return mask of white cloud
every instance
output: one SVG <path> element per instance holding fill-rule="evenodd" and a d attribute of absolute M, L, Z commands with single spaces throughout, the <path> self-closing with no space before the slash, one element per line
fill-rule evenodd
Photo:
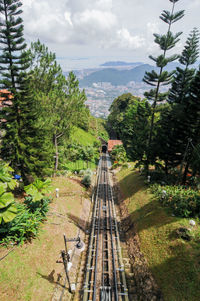
<path fill-rule="evenodd" d="M 111 10 L 113 6 L 113 1 L 111 0 L 98 0 L 96 4 L 97 8 L 105 10 Z"/>
<path fill-rule="evenodd" d="M 58 51 L 58 55 L 74 55 L 73 51 L 76 49 L 76 53 L 82 54 L 87 49 L 92 53 L 111 53 L 130 54 L 133 49 L 134 54 L 146 58 L 151 54 L 158 53 L 158 48 L 154 42 L 153 32 L 162 33 L 166 30 L 166 24 L 159 19 L 162 9 L 171 9 L 171 5 L 170 1 L 162 0 L 154 0 L 150 1 L 142 0 L 69 0 L 23 0 L 23 15 L 26 39 L 33 40 L 38 38 L 44 43 L 51 46 L 52 51 Z M 186 10 L 185 17 L 180 21 L 173 25 L 173 30 L 178 31 L 182 30 L 188 33 L 194 26 L 199 27 L 199 10 L 197 9 L 200 4 L 200 0 L 186 1 L 178 1 L 176 10 L 182 9 Z M 184 41 L 184 34 L 182 37 Z"/>
<path fill-rule="evenodd" d="M 88 25 L 93 27 L 93 29 L 97 29 L 107 30 L 111 28 L 116 25 L 117 21 L 117 19 L 115 15 L 110 12 L 105 12 L 98 10 L 88 10 L 88 9 L 80 13 L 75 14 L 74 17 L 74 21 L 75 25 L 82 26 L 88 26 Z"/>
<path fill-rule="evenodd" d="M 147 25 L 147 34 L 149 34 L 153 35 L 154 33 L 158 33 L 160 32 L 159 27 L 159 26 L 158 22 L 148 22 Z"/>
<path fill-rule="evenodd" d="M 69 25 L 73 27 L 73 24 L 71 18 L 71 13 L 67 11 L 64 13 L 65 20 L 69 23 Z"/>
<path fill-rule="evenodd" d="M 111 0 L 98 0 L 93 2 L 93 8 L 89 9 L 87 7 L 92 7 L 90 0 L 85 1 L 85 10 L 82 1 L 82 6 L 78 6 L 79 1 L 75 0 L 71 6 L 71 0 L 67 2 L 60 0 L 60 5 L 55 5 L 55 2 L 41 0 L 40 2 L 37 0 L 25 0 L 25 27 L 27 35 L 28 35 L 34 38 L 38 37 L 45 42 L 58 43 L 67 43 L 75 45 L 96 45 L 96 47 L 105 48 L 113 47 L 130 49 L 136 49 L 140 47 L 144 44 L 144 40 L 138 35 L 131 35 L 128 29 L 122 26 L 119 21 L 117 15 L 113 13 L 111 9 L 113 4 Z"/>
<path fill-rule="evenodd" d="M 141 37 L 137 35 L 136 36 L 132 36 L 129 31 L 125 28 L 123 28 L 117 31 L 117 33 L 118 41 L 121 48 L 135 49 L 142 48 L 140 47 L 144 46 L 145 42 L 144 38 Z"/>

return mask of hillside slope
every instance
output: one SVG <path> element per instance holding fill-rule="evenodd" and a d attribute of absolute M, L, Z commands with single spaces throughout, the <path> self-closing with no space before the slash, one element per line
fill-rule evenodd
<path fill-rule="evenodd" d="M 149 72 L 152 70 L 158 70 L 158 68 L 148 64 L 144 64 L 137 66 L 129 70 L 118 70 L 114 68 L 106 68 L 102 70 L 94 72 L 85 77 L 79 82 L 81 87 L 92 86 L 93 83 L 102 82 L 109 82 L 113 85 L 115 86 L 128 84 L 130 81 L 141 82 L 143 79 L 145 72 L 145 71 Z M 180 65 L 181 64 L 176 63 L 172 63 L 167 66 L 166 66 L 165 70 L 170 71 L 174 70 L 176 67 Z"/>

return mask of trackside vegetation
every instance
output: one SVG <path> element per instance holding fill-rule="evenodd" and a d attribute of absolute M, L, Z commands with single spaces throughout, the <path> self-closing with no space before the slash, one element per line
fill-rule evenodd
<path fill-rule="evenodd" d="M 200 237 L 199 206 L 197 215 L 195 211 L 191 212 L 191 205 L 193 209 L 198 201 L 199 203 L 199 196 L 196 191 L 187 192 L 180 188 L 174 188 L 166 186 L 161 188 L 153 186 L 153 189 L 147 184 L 145 176 L 141 174 L 138 170 L 133 168 L 135 164 L 129 163 L 132 168 L 122 168 L 117 175 L 121 190 L 123 194 L 121 204 L 128 209 L 130 225 L 132 223 L 135 231 L 138 233 L 140 241 L 140 248 L 146 259 L 149 267 L 157 283 L 161 290 L 165 300 L 173 301 L 180 300 L 190 300 L 195 301 L 199 300 L 200 289 L 198 284 L 198 280 L 200 276 L 199 255 L 200 250 L 199 241 Z M 190 218 L 184 218 L 184 216 L 192 216 L 196 226 L 190 226 Z M 163 190 L 167 191 L 166 192 L 163 199 Z"/>

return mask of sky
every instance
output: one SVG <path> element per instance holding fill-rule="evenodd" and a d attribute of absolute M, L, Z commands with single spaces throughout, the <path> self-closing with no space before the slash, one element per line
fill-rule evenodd
<path fill-rule="evenodd" d="M 107 61 L 117 61 L 136 62 L 140 61 L 145 62 L 150 62 L 147 56 L 159 54 L 159 49 L 154 42 L 153 33 L 165 33 L 167 29 L 167 25 L 158 18 L 163 10 L 171 10 L 172 4 L 169 0 L 66 0 L 23 0 L 23 9 L 24 31 L 26 40 L 28 44 L 38 39 L 48 47 L 50 51 L 55 52 L 58 60 L 64 71 L 87 68 L 97 67 L 101 64 Z M 200 0 L 178 0 L 175 10 L 185 10 L 185 17 L 172 26 L 172 31 L 176 32 L 183 31 L 180 41 L 175 50 L 180 53 L 184 45 L 186 39 L 191 30 L 195 27 L 200 28 L 200 22 L 199 16 L 200 8 Z"/>

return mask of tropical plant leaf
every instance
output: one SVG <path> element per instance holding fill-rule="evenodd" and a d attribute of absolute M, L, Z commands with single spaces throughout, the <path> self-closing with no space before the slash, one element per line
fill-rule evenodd
<path fill-rule="evenodd" d="M 10 190 L 14 190 L 15 186 L 16 188 L 17 182 L 17 181 L 13 179 L 11 179 L 7 184 L 7 185 Z"/>
<path fill-rule="evenodd" d="M 41 200 L 43 198 L 43 194 L 40 192 L 38 190 L 33 184 L 29 184 L 31 185 L 25 186 L 24 190 L 25 188 L 26 193 L 32 197 L 32 200 L 33 202 Z"/>
<path fill-rule="evenodd" d="M 1 195 L 0 198 L 0 209 L 1 209 L 6 207 L 14 201 L 14 197 L 12 193 L 5 193 Z"/>
<path fill-rule="evenodd" d="M 11 203 L 10 205 L 2 209 L 0 209 L 0 225 L 2 221 L 2 220 L 6 223 L 10 222 L 11 221 L 16 217 L 17 213 L 17 209 L 14 203 Z"/>
<path fill-rule="evenodd" d="M 9 182 L 11 179 L 11 177 L 4 174 L 5 175 L 1 174 L 0 175 L 0 181 L 5 182 Z"/>
<path fill-rule="evenodd" d="M 0 183 L 0 194 L 1 196 L 4 192 L 5 194 L 6 188 L 6 184 L 2 183 Z"/>

